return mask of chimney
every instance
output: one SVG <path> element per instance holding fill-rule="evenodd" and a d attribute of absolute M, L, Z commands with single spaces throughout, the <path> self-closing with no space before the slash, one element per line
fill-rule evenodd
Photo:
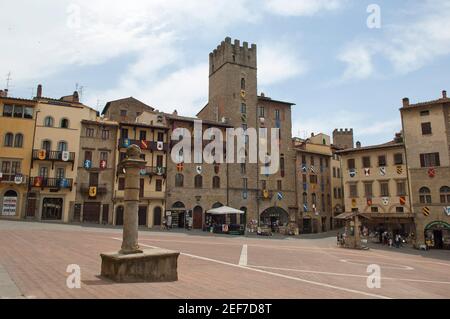
<path fill-rule="evenodd" d="M 261 97 L 265 97 L 265 93 L 263 92 L 261 92 Z"/>
<path fill-rule="evenodd" d="M 314 137 L 315 136 L 314 133 L 311 133 L 311 137 Z"/>
<path fill-rule="evenodd" d="M 78 103 L 79 101 L 79 95 L 77 91 L 74 91 L 73 96 L 73 102 Z"/>
<path fill-rule="evenodd" d="M 447 92 L 448 91 L 444 90 L 442 92 L 442 96 L 445 100 L 447 97 Z"/>
<path fill-rule="evenodd" d="M 41 98 L 42 96 L 42 86 L 40 83 L 37 87 L 37 91 L 36 96 L 37 98 Z"/>
<path fill-rule="evenodd" d="M 361 148 L 361 143 L 362 142 L 358 141 L 356 143 L 356 148 Z"/>
<path fill-rule="evenodd" d="M 4 92 L 4 97 L 8 97 L 8 89 L 5 89 Z"/>
<path fill-rule="evenodd" d="M 178 114 L 177 110 L 174 110 L 172 114 L 174 115 L 178 115 Z"/>
<path fill-rule="evenodd" d="M 408 107 L 410 102 L 409 103 L 409 98 L 403 98 L 403 107 Z"/>

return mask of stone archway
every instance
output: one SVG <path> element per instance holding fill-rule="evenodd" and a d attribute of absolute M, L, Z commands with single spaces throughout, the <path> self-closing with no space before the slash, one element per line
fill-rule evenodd
<path fill-rule="evenodd" d="M 274 232 L 278 231 L 278 227 L 280 226 L 284 226 L 288 225 L 289 221 L 289 214 L 283 209 L 279 207 L 272 207 L 268 208 L 261 213 L 260 218 L 261 224 L 271 227 Z"/>
<path fill-rule="evenodd" d="M 19 202 L 19 197 L 18 192 L 12 189 L 10 189 L 5 192 L 2 199 L 1 206 L 0 215 L 5 216 L 15 216 L 18 214 Z"/>

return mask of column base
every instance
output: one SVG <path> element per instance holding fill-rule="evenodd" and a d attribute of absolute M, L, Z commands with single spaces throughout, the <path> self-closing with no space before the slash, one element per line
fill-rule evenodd
<path fill-rule="evenodd" d="M 145 250 L 141 253 L 131 254 L 121 254 L 117 252 L 100 254 L 102 260 L 101 275 L 102 276 L 117 282 L 170 282 L 178 280 L 177 269 L 177 260 L 180 252 L 154 248 Z"/>

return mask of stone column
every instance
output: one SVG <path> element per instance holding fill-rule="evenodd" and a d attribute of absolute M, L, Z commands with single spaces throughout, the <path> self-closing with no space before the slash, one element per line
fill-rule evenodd
<path fill-rule="evenodd" d="M 127 150 L 127 158 L 120 163 L 121 168 L 125 169 L 124 211 L 123 240 L 121 249 L 118 253 L 122 254 L 129 254 L 142 253 L 143 251 L 139 249 L 138 240 L 138 211 L 140 182 L 140 169 L 145 167 L 146 161 L 141 159 L 140 156 L 141 152 L 139 147 L 135 145 L 131 145 Z"/>

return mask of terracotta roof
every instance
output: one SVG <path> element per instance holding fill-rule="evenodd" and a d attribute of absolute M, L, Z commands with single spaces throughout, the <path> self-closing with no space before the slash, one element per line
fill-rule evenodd
<path fill-rule="evenodd" d="M 152 111 L 154 111 L 154 108 L 148 105 L 133 97 L 126 97 L 128 98 L 123 98 L 107 102 L 101 113 L 102 115 L 106 113 L 112 102 L 113 103 L 117 103 L 131 100 L 132 101 L 138 102 L 146 107 Z"/>
<path fill-rule="evenodd" d="M 404 106 L 399 110 L 405 110 L 418 107 L 427 106 L 432 106 L 438 104 L 446 103 L 450 103 L 450 98 L 441 98 L 439 99 L 428 101 L 412 104 L 407 105 L 409 106 Z"/>
<path fill-rule="evenodd" d="M 360 151 L 371 150 L 387 148 L 404 147 L 404 143 L 402 142 L 391 141 L 386 143 L 381 144 L 368 146 L 364 147 L 356 148 L 351 148 L 340 150 L 339 149 L 336 153 L 340 154 L 345 153 L 358 152 Z"/>

